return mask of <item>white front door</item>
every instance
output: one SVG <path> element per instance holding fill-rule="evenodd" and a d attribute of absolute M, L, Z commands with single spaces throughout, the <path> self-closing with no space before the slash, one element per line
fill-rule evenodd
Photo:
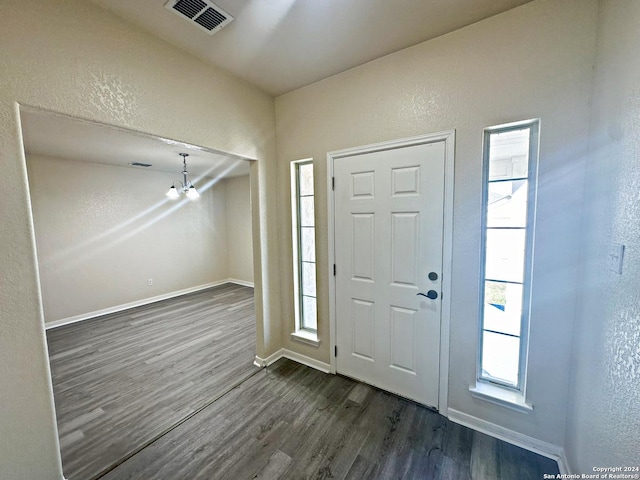
<path fill-rule="evenodd" d="M 445 140 L 337 158 L 334 162 L 335 190 L 336 336 L 337 355 L 336 364 L 337 372 L 411 399 L 422 404 L 438 408 L 440 341 L 445 157 Z M 438 298 L 426 298 L 429 291 Z"/>

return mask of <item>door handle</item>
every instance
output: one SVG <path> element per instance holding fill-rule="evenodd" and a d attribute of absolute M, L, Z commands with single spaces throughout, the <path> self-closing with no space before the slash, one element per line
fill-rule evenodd
<path fill-rule="evenodd" d="M 438 297 L 438 293 L 434 290 L 429 290 L 426 294 L 424 293 L 417 293 L 417 295 L 420 295 L 430 299 L 437 299 Z"/>

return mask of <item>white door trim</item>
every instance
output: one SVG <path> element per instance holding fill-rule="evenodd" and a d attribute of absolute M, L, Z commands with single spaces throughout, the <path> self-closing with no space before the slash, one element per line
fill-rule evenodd
<path fill-rule="evenodd" d="M 450 325 L 453 225 L 454 173 L 455 141 L 455 130 L 441 132 L 340 150 L 327 153 L 327 181 L 329 254 L 328 259 L 329 284 L 330 348 L 330 372 L 336 374 L 336 358 L 334 352 L 336 341 L 336 279 L 333 273 L 333 267 L 335 263 L 335 204 L 333 187 L 334 165 L 335 160 L 349 156 L 443 141 L 445 142 L 444 214 L 442 289 L 442 299 L 440 339 L 440 351 L 438 408 L 439 412 L 447 412 L 448 402 L 449 352 Z"/>

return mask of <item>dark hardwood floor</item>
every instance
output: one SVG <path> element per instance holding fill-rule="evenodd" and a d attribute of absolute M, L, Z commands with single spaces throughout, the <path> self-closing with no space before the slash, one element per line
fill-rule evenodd
<path fill-rule="evenodd" d="M 280 360 L 271 367 L 259 372 L 107 474 L 103 480 L 123 480 L 300 479 L 359 479 L 540 480 L 544 474 L 558 474 L 558 468 L 554 461 L 453 423 L 433 411 L 374 388 L 340 376 L 327 375 L 288 360 Z"/>
<path fill-rule="evenodd" d="M 258 371 L 253 362 L 255 351 L 255 321 L 253 288 L 227 284 L 200 292 L 47 331 L 50 359 L 64 473 L 68 480 L 85 480 L 96 478 L 235 386 Z"/>
<path fill-rule="evenodd" d="M 68 480 L 125 480 L 360 479 L 539 480 L 546 474 L 558 474 L 558 467 L 553 461 L 456 424 L 433 411 L 380 390 L 340 376 L 328 375 L 285 359 L 260 372 L 252 364 L 255 347 L 255 317 L 253 307 L 253 289 L 226 284 L 206 291 L 47 331 L 64 469 Z"/>

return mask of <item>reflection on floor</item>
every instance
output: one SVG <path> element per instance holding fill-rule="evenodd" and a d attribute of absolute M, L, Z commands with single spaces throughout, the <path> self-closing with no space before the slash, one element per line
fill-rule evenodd
<path fill-rule="evenodd" d="M 253 289 L 232 284 L 227 284 L 200 292 L 50 330 L 47 334 L 64 472 L 68 480 L 89 480 L 110 469 L 188 416 L 257 371 L 253 364 L 255 349 L 255 318 Z"/>

